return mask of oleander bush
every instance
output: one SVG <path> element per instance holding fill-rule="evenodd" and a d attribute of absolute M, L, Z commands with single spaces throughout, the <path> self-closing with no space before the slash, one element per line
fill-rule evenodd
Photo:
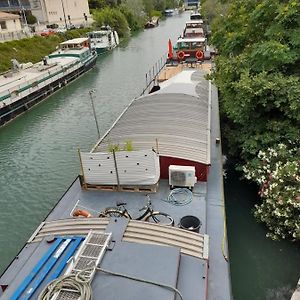
<path fill-rule="evenodd" d="M 247 179 L 255 181 L 259 187 L 259 194 L 262 200 L 261 204 L 255 205 L 254 213 L 256 218 L 260 221 L 265 223 L 269 229 L 268 236 L 275 240 L 288 238 L 292 240 L 300 240 L 300 150 L 299 145 L 291 145 L 279 144 L 273 148 L 269 148 L 264 151 L 259 151 L 258 156 L 242 168 Z"/>

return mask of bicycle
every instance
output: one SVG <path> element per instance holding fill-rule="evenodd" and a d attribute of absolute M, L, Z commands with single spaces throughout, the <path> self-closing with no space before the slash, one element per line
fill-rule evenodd
<path fill-rule="evenodd" d="M 151 200 L 149 196 L 147 195 L 148 200 L 147 205 L 140 209 L 139 211 L 141 211 L 146 210 L 143 214 L 133 220 L 140 220 L 157 223 L 161 223 L 161 224 L 173 226 L 174 224 L 174 219 L 169 215 L 165 213 L 153 210 Z M 128 203 L 117 203 L 117 207 L 110 207 L 106 208 L 103 212 L 100 212 L 99 217 L 123 217 L 131 219 L 133 219 L 129 212 L 128 211 L 125 206 Z"/>

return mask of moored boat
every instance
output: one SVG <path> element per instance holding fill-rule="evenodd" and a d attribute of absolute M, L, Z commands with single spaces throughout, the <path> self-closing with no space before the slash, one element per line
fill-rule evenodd
<path fill-rule="evenodd" d="M 159 17 L 153 16 L 155 17 L 149 18 L 151 19 L 147 21 L 144 27 L 146 28 L 144 29 L 148 29 L 156 27 L 159 25 Z"/>
<path fill-rule="evenodd" d="M 193 11 L 190 16 L 190 20 L 202 20 L 202 16 L 199 12 L 195 11 Z"/>
<path fill-rule="evenodd" d="M 113 30 L 110 26 L 106 25 L 107 26 L 102 26 L 100 30 L 96 31 L 89 32 L 88 35 L 91 41 L 91 47 L 96 50 L 98 54 L 102 54 L 108 51 L 110 51 L 119 45 L 119 37 L 117 31 Z"/>
<path fill-rule="evenodd" d="M 205 37 L 203 27 L 203 21 L 201 20 L 194 20 L 186 22 L 185 28 L 183 32 L 183 37 L 187 38 L 196 37 Z"/>
<path fill-rule="evenodd" d="M 227 256 L 222 182 L 221 145 L 214 142 L 220 137 L 218 118 L 217 92 L 215 87 L 205 79 L 206 72 L 203 66 L 198 69 L 170 67 L 165 68 L 179 71 L 174 77 L 159 78 L 159 88 L 156 92 L 134 99 L 108 131 L 95 145 L 91 151 L 80 153 L 81 176 L 76 179 L 48 216 L 33 234 L 13 262 L 0 277 L 0 286 L 5 289 L 2 299 L 38 299 L 48 291 L 44 289 L 51 280 L 62 283 L 62 275 L 66 275 L 72 283 L 85 286 L 93 291 L 93 299 L 158 299 L 162 300 L 180 298 L 193 300 L 208 299 L 231 299 L 228 257 Z M 53 299 L 78 299 L 80 295 L 69 287 L 59 287 Z M 166 215 L 172 217 L 176 226 L 162 224 L 159 218 Z M 138 210 L 146 204 L 149 218 L 134 220 L 127 216 L 137 219 L 143 214 Z M 149 209 L 149 198 L 156 211 L 165 213 L 155 214 Z M 171 190 L 170 186 L 177 187 L 181 190 Z M 171 199 L 177 200 L 177 206 Z"/>
<path fill-rule="evenodd" d="M 170 17 L 168 16 L 173 16 L 175 12 L 174 9 L 166 9 L 164 12 L 165 16 Z"/>
<path fill-rule="evenodd" d="M 13 66 L 11 71 L 5 73 L 0 76 L 0 126 L 13 119 L 44 99 L 70 82 L 74 80 L 94 66 L 96 62 L 97 53 L 91 49 L 89 38 L 78 38 L 72 40 L 66 41 L 60 44 L 58 50 L 46 57 L 42 61 L 35 64 L 30 63 L 20 64 L 16 60 L 12 60 Z"/>
<path fill-rule="evenodd" d="M 206 39 L 203 37 L 194 37 L 190 38 L 180 38 L 178 39 L 176 44 L 174 47 L 175 52 L 174 53 L 174 57 L 171 59 L 177 60 L 181 62 L 185 61 L 186 62 L 198 62 L 196 61 L 202 62 L 206 59 L 210 59 L 210 55 L 211 54 L 206 51 Z"/>

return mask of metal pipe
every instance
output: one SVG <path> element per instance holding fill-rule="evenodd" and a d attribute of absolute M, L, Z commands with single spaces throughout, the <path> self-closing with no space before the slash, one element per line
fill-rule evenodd
<path fill-rule="evenodd" d="M 98 123 L 95 109 L 93 98 L 92 94 L 96 91 L 94 90 L 90 90 L 89 93 L 92 106 L 94 118 L 95 121 L 98 134 L 99 141 L 101 137 L 100 135 L 100 132 Z"/>
<path fill-rule="evenodd" d="M 118 191 L 120 191 L 120 183 L 118 170 L 116 158 L 115 151 L 115 149 L 113 149 L 113 155 L 115 168 L 117 181 Z"/>
<path fill-rule="evenodd" d="M 65 26 L 66 31 L 67 29 L 67 24 L 65 10 L 63 2 L 65 0 L 61 0 L 62 7 L 64 18 Z"/>

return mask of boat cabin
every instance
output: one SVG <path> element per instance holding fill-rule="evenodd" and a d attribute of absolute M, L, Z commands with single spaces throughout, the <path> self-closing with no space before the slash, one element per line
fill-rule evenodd
<path fill-rule="evenodd" d="M 203 23 L 202 19 L 201 21 L 197 20 L 198 21 L 190 21 L 186 23 L 186 26 L 183 33 L 183 37 L 187 37 L 185 38 L 192 37 L 204 37 Z"/>
<path fill-rule="evenodd" d="M 190 20 L 202 20 L 202 15 L 199 13 L 195 12 L 190 15 Z"/>
<path fill-rule="evenodd" d="M 178 60 L 183 61 L 187 59 L 188 58 L 193 58 L 196 60 L 204 60 L 204 54 L 206 43 L 206 39 L 203 37 L 199 37 L 197 38 L 179 38 L 175 47 L 174 47 L 176 51 L 176 56 Z"/>
<path fill-rule="evenodd" d="M 87 59 L 91 54 L 92 53 L 91 49 L 90 40 L 89 38 L 77 38 L 75 39 L 70 40 L 60 43 L 58 50 L 49 55 L 49 59 L 50 58 L 73 57 L 77 57 L 81 60 L 83 61 Z"/>
<path fill-rule="evenodd" d="M 86 47 L 90 47 L 90 42 L 89 38 L 78 38 L 70 40 L 60 43 L 59 48 L 61 50 L 76 50 L 81 49 Z"/>

